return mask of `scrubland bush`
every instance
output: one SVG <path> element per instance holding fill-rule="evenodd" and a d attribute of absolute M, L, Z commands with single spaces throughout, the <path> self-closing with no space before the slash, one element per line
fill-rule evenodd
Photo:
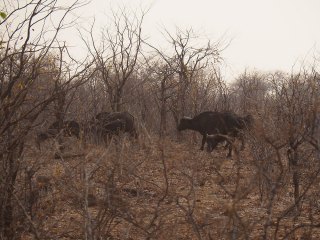
<path fill-rule="evenodd" d="M 59 33 L 75 20 L 67 17 L 83 3 L 77 2 L 67 8 L 55 1 L 30 1 L 18 6 L 6 0 L 7 17 L 0 22 L 0 193 L 0 239 L 262 239 L 319 239 L 319 184 L 320 160 L 319 141 L 320 133 L 319 96 L 320 78 L 315 66 L 297 73 L 275 73 L 245 72 L 232 83 L 225 82 L 219 71 L 221 44 L 201 40 L 192 29 L 165 34 L 168 46 L 164 52 L 160 47 L 150 45 L 144 38 L 142 25 L 144 13 L 133 15 L 122 9 L 113 13 L 113 26 L 108 26 L 100 39 L 95 36 L 92 30 L 87 32 L 89 41 L 83 34 L 89 54 L 84 62 L 74 61 Z M 221 111 L 232 111 L 240 115 L 253 114 L 254 128 L 245 134 L 246 146 L 244 151 L 240 151 L 240 144 L 235 142 L 233 148 L 235 153 L 233 159 L 226 159 L 224 146 L 219 146 L 211 154 L 197 150 L 199 136 L 194 132 L 178 133 L 176 129 L 181 116 L 193 116 L 206 110 Z M 131 139 L 125 134 L 113 137 L 110 143 L 94 142 L 82 131 L 80 138 L 60 136 L 46 140 L 40 150 L 35 146 L 36 133 L 46 130 L 51 123 L 75 120 L 84 128 L 96 114 L 104 111 L 127 111 L 134 115 L 139 135 L 137 139 Z M 50 25 L 49 18 L 54 19 L 59 25 Z"/>

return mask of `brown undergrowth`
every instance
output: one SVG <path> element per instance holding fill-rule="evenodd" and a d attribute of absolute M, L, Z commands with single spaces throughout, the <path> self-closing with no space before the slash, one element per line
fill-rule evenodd
<path fill-rule="evenodd" d="M 55 145 L 48 141 L 41 151 L 30 146 L 24 155 L 28 159 L 25 174 L 20 176 L 21 188 L 30 190 L 21 192 L 16 188 L 17 196 L 23 195 L 31 208 L 15 213 L 21 216 L 20 229 L 32 223 L 33 228 L 24 229 L 23 239 L 33 239 L 35 235 L 40 239 L 286 239 L 306 239 L 319 237 L 318 188 L 319 180 L 317 176 L 305 195 L 300 210 L 295 209 L 292 186 L 289 179 L 290 171 L 286 171 L 280 179 L 265 179 L 266 172 L 277 173 L 277 165 L 270 163 L 266 169 L 261 169 L 261 164 L 257 159 L 258 147 L 253 143 L 249 143 L 244 151 L 236 151 L 231 159 L 225 158 L 227 151 L 222 145 L 212 153 L 198 150 L 198 146 L 191 143 L 179 143 L 169 138 L 161 140 L 155 137 L 141 137 L 133 143 L 125 138 L 106 146 L 87 143 L 86 145 L 73 139 L 66 139 L 64 152 L 57 155 Z M 30 188 L 24 188 L 28 175 L 30 179 Z M 261 160 L 265 155 L 260 154 Z M 26 214 L 31 218 L 25 218 Z"/>

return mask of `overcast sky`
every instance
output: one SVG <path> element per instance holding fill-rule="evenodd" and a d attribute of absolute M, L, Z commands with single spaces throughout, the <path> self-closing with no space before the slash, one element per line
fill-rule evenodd
<path fill-rule="evenodd" d="M 302 61 L 311 62 L 315 57 L 319 57 L 320 41 L 320 0 L 151 0 L 92 0 L 90 4 L 85 7 L 85 14 L 89 16 L 95 16 L 98 24 L 104 24 L 106 17 L 110 10 L 120 4 L 132 9 L 139 8 L 151 8 L 146 16 L 143 27 L 144 35 L 150 37 L 152 41 L 163 40 L 160 33 L 164 28 L 174 31 L 176 27 L 184 29 L 192 27 L 198 33 L 215 41 L 222 39 L 226 42 L 232 41 L 222 55 L 225 60 L 226 68 L 224 68 L 227 78 L 233 78 L 246 69 L 256 69 L 266 71 L 279 70 L 290 71 L 294 65 L 300 66 Z"/>

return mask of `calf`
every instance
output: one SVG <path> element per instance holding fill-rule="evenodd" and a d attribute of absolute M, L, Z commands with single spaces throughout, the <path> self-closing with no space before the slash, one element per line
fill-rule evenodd
<path fill-rule="evenodd" d="M 242 118 L 231 112 L 216 112 L 206 111 L 208 112 L 203 112 L 193 118 L 185 117 L 181 119 L 177 129 L 180 131 L 189 129 L 192 130 L 197 131 L 203 136 L 200 150 L 203 150 L 207 139 L 207 135 L 217 134 L 235 137 L 242 138 L 240 131 L 245 129 L 249 127 L 252 123 L 253 119 L 251 115 L 245 116 L 247 117 Z M 220 142 L 227 140 L 220 137 L 222 136 L 214 138 L 215 143 L 208 147 L 212 149 Z"/>
<path fill-rule="evenodd" d="M 39 133 L 37 136 L 36 141 L 38 147 L 40 150 L 40 144 L 44 141 L 50 138 L 56 138 L 59 134 L 63 134 L 63 135 L 68 137 L 74 136 L 79 139 L 80 137 L 80 127 L 78 123 L 76 121 L 72 120 L 70 121 L 64 121 L 61 127 L 59 126 L 59 122 L 57 121 L 50 125 L 47 131 Z"/>
<path fill-rule="evenodd" d="M 234 140 L 234 138 L 226 135 L 217 134 L 213 134 L 211 135 L 207 135 L 206 141 L 207 143 L 207 150 L 208 152 L 212 152 L 216 147 L 219 143 L 226 142 L 229 150 L 227 157 L 231 157 L 232 153 L 232 148 Z"/>
<path fill-rule="evenodd" d="M 230 121 L 229 123 L 233 123 L 235 125 L 229 125 L 231 130 L 228 135 L 215 134 L 211 135 L 207 135 L 206 141 L 207 143 L 207 150 L 208 152 L 212 152 L 219 143 L 223 142 L 227 142 L 227 147 L 228 145 L 229 151 L 227 157 L 231 157 L 232 153 L 233 143 L 234 145 L 235 138 L 237 138 L 241 140 L 241 150 L 245 149 L 244 148 L 244 140 L 243 131 L 249 130 L 251 127 L 253 123 L 253 118 L 250 114 L 245 117 L 241 117 L 234 115 L 227 115 L 228 118 L 232 117 L 234 121 Z"/>

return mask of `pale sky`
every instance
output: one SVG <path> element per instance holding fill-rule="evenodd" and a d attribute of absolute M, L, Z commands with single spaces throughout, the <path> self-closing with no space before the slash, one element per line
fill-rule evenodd
<path fill-rule="evenodd" d="M 150 41 L 160 43 L 163 39 L 160 32 L 165 28 L 174 33 L 176 27 L 183 29 L 191 27 L 201 35 L 215 41 L 223 39 L 226 43 L 231 41 L 229 46 L 222 53 L 225 63 L 224 71 L 227 79 L 231 80 L 246 69 L 255 69 L 265 71 L 281 70 L 290 72 L 294 65 L 300 66 L 302 62 L 311 63 L 316 56 L 319 60 L 320 46 L 320 0 L 152 0 L 92 0 L 82 13 L 88 17 L 95 17 L 97 24 L 105 25 L 107 21 L 106 15 L 110 14 L 110 9 L 119 6 L 125 6 L 129 9 L 150 8 L 145 18 L 143 28 L 144 35 L 150 37 Z"/>

